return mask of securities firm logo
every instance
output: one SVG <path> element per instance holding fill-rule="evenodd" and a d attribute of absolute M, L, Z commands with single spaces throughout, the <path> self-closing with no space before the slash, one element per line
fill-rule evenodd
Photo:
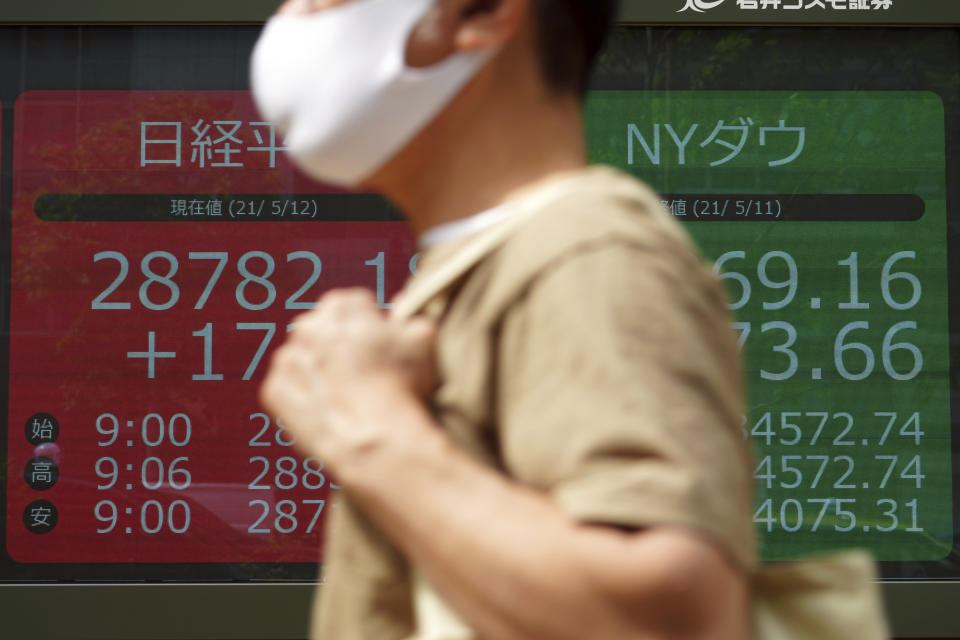
<path fill-rule="evenodd" d="M 834 10 L 844 11 L 855 10 L 867 11 L 888 10 L 892 8 L 895 0 L 733 0 L 740 10 L 814 10 L 818 9 L 823 11 Z M 699 13 L 704 13 L 720 6 L 728 0 L 684 0 L 685 4 L 678 12 L 693 11 Z"/>
<path fill-rule="evenodd" d="M 686 0 L 685 6 L 677 12 L 684 12 L 690 10 L 700 13 L 703 13 L 709 10 L 717 7 L 722 4 L 726 0 Z"/>

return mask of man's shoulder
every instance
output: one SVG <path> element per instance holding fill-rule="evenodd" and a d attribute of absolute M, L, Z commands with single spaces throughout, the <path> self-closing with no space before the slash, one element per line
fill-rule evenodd
<path fill-rule="evenodd" d="M 679 269 L 699 268 L 701 259 L 692 241 L 671 214 L 663 208 L 657 195 L 648 185 L 633 177 L 609 167 L 592 167 L 578 184 L 578 188 L 550 201 L 507 239 L 490 260 L 488 278 L 521 284 L 554 266 L 587 251 L 601 250 L 605 246 L 629 246 L 639 253 L 672 263 Z"/>
<path fill-rule="evenodd" d="M 471 326 L 496 326 L 508 312 L 522 308 L 518 303 L 543 282 L 574 276 L 577 281 L 570 286 L 609 291 L 608 275 L 594 268 L 581 271 L 578 266 L 617 256 L 626 272 L 620 284 L 629 288 L 635 279 L 638 291 L 648 284 L 651 275 L 669 282 L 686 297 L 715 303 L 723 298 L 722 290 L 689 237 L 672 215 L 661 206 L 659 198 L 651 188 L 631 176 L 607 167 L 591 167 L 562 190 L 554 191 L 504 237 L 497 240 L 497 245 L 466 272 L 455 289 L 452 307 L 464 313 L 453 315 Z M 435 273 L 443 262 L 435 254 L 432 261 Z M 466 250 L 458 246 L 447 250 L 451 254 Z"/>

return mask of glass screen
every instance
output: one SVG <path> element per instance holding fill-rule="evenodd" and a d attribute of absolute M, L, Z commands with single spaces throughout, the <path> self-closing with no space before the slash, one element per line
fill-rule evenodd
<path fill-rule="evenodd" d="M 746 366 L 750 410 L 743 420 L 744 434 L 754 447 L 757 496 L 754 515 L 764 560 L 782 560 L 838 548 L 865 547 L 881 560 L 889 577 L 955 575 L 951 397 L 951 281 L 957 221 L 951 210 L 956 173 L 957 42 L 953 32 L 926 30 L 752 29 L 698 30 L 625 29 L 614 34 L 588 101 L 586 121 L 592 159 L 619 167 L 651 182 L 663 195 L 663 204 L 684 224 L 725 281 Z"/>
<path fill-rule="evenodd" d="M 243 27 L 0 28 L 0 99 L 3 105 L 0 203 L 5 227 L 3 267 L 7 424 L 4 451 L 1 580 L 60 579 L 307 579 L 315 576 L 326 512 L 337 487 L 318 461 L 299 457 L 282 426 L 258 407 L 255 394 L 272 350 L 320 293 L 339 286 L 368 286 L 383 306 L 416 268 L 415 244 L 399 213 L 375 195 L 345 193 L 313 183 L 293 169 L 283 155 L 283 140 L 255 113 L 247 89 L 247 58 L 258 29 Z M 850 546 L 866 547 L 882 560 L 887 577 L 955 577 L 952 442 L 954 278 L 958 41 L 953 30 L 774 28 L 687 29 L 621 27 L 616 30 L 594 76 L 584 115 L 591 159 L 621 168 L 649 182 L 721 271 L 745 360 L 750 401 L 743 432 L 754 448 L 757 497 L 754 516 L 764 560 L 780 560 Z"/>

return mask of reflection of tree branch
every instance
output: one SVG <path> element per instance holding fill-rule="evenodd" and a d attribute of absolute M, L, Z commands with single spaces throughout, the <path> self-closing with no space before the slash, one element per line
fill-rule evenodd
<path fill-rule="evenodd" d="M 959 84 L 956 60 L 958 38 L 953 31 L 942 29 L 915 30 L 891 28 L 867 28 L 859 29 L 766 27 L 706 28 L 623 27 L 614 30 L 595 70 L 593 86 L 607 89 L 662 90 L 692 89 L 706 90 L 934 90 L 944 95 L 948 102 L 957 102 Z"/>
<path fill-rule="evenodd" d="M 60 291 L 89 291 L 91 279 L 89 269 L 65 262 L 66 256 L 89 258 L 103 246 L 103 223 L 70 222 L 60 223 L 41 222 L 33 213 L 33 202 L 44 193 L 228 193 L 251 188 L 258 192 L 286 192 L 292 187 L 292 171 L 255 168 L 245 171 L 191 169 L 189 162 L 190 147 L 189 128 L 199 118 L 247 121 L 256 119 L 246 94 L 192 94 L 183 92 L 135 94 L 137 93 L 86 93 L 74 117 L 80 127 L 72 138 L 23 147 L 34 166 L 43 168 L 20 174 L 12 215 L 14 234 L 11 281 L 12 291 L 34 309 L 34 313 L 45 307 L 58 308 Z M 140 167 L 140 121 L 179 121 L 184 123 L 184 170 L 154 170 Z M 86 362 L 76 362 L 76 375 L 66 376 L 58 383 L 67 409 L 93 401 L 106 405 L 123 397 L 120 385 L 90 384 L 91 369 Z M 68 324 L 52 345 L 56 357 L 84 358 L 89 349 L 74 349 L 76 345 L 105 340 L 101 330 L 91 333 L 93 318 L 86 312 L 67 318 Z M 211 224 L 195 224 L 190 227 L 191 237 L 202 244 L 219 237 L 223 229 Z M 97 398 L 89 397 L 92 388 Z"/>

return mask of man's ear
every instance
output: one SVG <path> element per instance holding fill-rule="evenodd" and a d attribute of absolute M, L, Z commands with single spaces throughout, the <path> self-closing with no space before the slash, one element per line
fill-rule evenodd
<path fill-rule="evenodd" d="M 516 34 L 529 12 L 531 0 L 437 0 L 410 34 L 406 54 L 407 63 L 413 67 L 424 67 L 438 63 L 453 53 L 503 47 Z"/>
<path fill-rule="evenodd" d="M 458 51 L 465 51 L 497 48 L 501 47 L 514 37 L 529 14 L 532 0 L 464 0 L 461 16 L 461 22 L 455 38 L 455 46 Z"/>

